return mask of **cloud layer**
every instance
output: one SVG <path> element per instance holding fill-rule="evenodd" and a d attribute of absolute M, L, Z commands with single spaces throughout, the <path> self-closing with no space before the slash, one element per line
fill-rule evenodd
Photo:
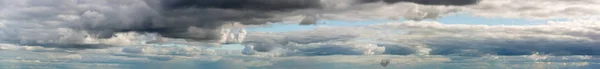
<path fill-rule="evenodd" d="M 113 43 L 100 43 L 94 40 L 105 40 L 109 38 L 115 38 L 117 33 L 130 32 L 134 32 L 143 34 L 150 33 L 158 33 L 161 37 L 184 39 L 192 41 L 224 43 L 223 40 L 237 40 L 233 39 L 224 38 L 222 28 L 239 28 L 244 26 L 232 26 L 229 24 L 250 25 L 260 25 L 269 23 L 297 21 L 302 25 L 316 24 L 317 20 L 359 20 L 382 19 L 396 19 L 401 18 L 413 20 L 435 19 L 446 14 L 465 12 L 478 16 L 491 17 L 525 18 L 534 19 L 556 19 L 575 18 L 590 15 L 598 15 L 600 12 L 594 9 L 600 2 L 593 0 L 564 1 L 560 0 L 509 0 L 505 1 L 487 0 L 374 0 L 248 0 L 130 0 L 126 1 L 114 0 L 60 0 L 38 1 L 29 0 L 13 1 L 3 0 L 0 1 L 2 8 L 0 19 L 0 42 L 27 45 L 38 45 L 52 47 L 104 48 L 101 46 L 120 46 Z M 93 39 L 95 43 L 85 42 L 89 39 Z M 112 41 L 115 42 L 124 42 L 122 41 Z"/>
<path fill-rule="evenodd" d="M 77 49 L 51 48 L 39 46 L 26 46 L 11 44 L 0 44 L 0 63 L 0 68 L 59 68 L 64 69 L 133 68 L 155 69 L 178 68 L 223 69 L 304 69 L 359 68 L 380 68 L 379 61 L 384 60 L 391 60 L 388 68 L 416 69 L 429 68 L 456 68 L 460 69 L 485 68 L 597 68 L 599 59 L 594 55 L 597 55 L 598 35 L 599 23 L 594 20 L 551 21 L 546 24 L 521 26 L 448 24 L 443 24 L 436 22 L 417 22 L 413 21 L 395 22 L 365 26 L 337 27 L 320 27 L 314 30 L 282 32 L 278 33 L 258 32 L 248 32 L 245 41 L 246 49 L 240 50 L 222 50 L 214 48 L 180 43 L 181 39 L 168 39 L 161 43 L 142 44 L 138 46 L 122 46 L 99 49 Z M 136 38 L 142 41 L 149 40 L 153 36 L 141 36 Z"/>
<path fill-rule="evenodd" d="M 446 24 L 419 20 L 434 19 L 451 13 L 467 13 L 484 17 L 524 18 L 529 19 L 567 19 L 584 17 L 588 15 L 599 15 L 600 2 L 596 0 L 411 0 L 0 0 L 0 60 L 0 69 L 38 68 L 47 69 L 126 69 L 130 68 L 151 69 L 306 69 L 367 69 L 380 68 L 379 61 L 384 60 L 392 60 L 388 68 L 405 69 L 446 69 L 450 68 L 465 69 L 499 68 L 516 69 L 574 68 L 583 69 L 599 68 L 600 60 L 595 56 L 600 54 L 600 24 L 597 19 L 588 19 L 564 21 L 551 21 L 545 24 L 533 25 L 484 25 Z M 397 19 L 401 18 L 415 21 L 394 22 L 365 26 L 335 27 L 319 27 L 313 30 L 274 33 L 264 32 L 246 32 L 244 26 L 283 22 L 299 23 L 301 25 L 311 25 L 320 20 L 352 20 Z M 246 48 L 238 50 L 215 48 L 214 45 L 241 43 Z"/>
<path fill-rule="evenodd" d="M 394 22 L 364 27 L 326 27 L 308 31 L 273 33 L 250 33 L 247 38 L 244 44 L 255 47 L 253 49 L 259 52 L 286 52 L 286 56 L 295 55 L 366 55 L 379 54 L 402 55 L 450 55 L 471 56 L 494 55 L 524 55 L 539 54 L 562 55 L 600 55 L 597 51 L 600 49 L 597 47 L 600 34 L 598 23 L 593 20 L 576 20 L 564 22 L 549 22 L 548 24 L 527 26 L 500 26 L 478 25 L 446 24 L 442 24 L 435 22 L 416 22 L 410 21 L 399 23 Z M 275 49 L 285 49 L 279 51 Z"/>
<path fill-rule="evenodd" d="M 380 60 L 391 60 L 388 68 L 418 69 L 425 68 L 458 68 L 462 69 L 481 68 L 585 68 L 595 68 L 598 64 L 598 58 L 591 56 L 556 56 L 538 55 L 516 56 L 496 56 L 474 57 L 444 56 L 409 56 L 387 55 L 355 56 L 315 56 L 309 57 L 303 56 L 281 57 L 274 58 L 272 57 L 265 57 L 245 56 L 238 53 L 230 54 L 225 51 L 218 51 L 207 52 L 211 49 L 204 49 L 190 46 L 182 47 L 139 46 L 147 50 L 156 50 L 158 51 L 142 53 L 130 51 L 133 49 L 141 49 L 133 47 L 115 47 L 104 49 L 96 49 L 98 50 L 89 49 L 75 53 L 53 52 L 37 52 L 35 51 L 45 49 L 42 47 L 31 48 L 20 46 L 13 46 L 2 44 L 0 47 L 6 47 L 0 52 L 4 56 L 0 56 L 0 68 L 49 68 L 72 69 L 128 69 L 159 69 L 182 68 L 205 69 L 304 69 L 308 68 L 312 69 L 351 68 L 382 68 L 379 64 Z M 214 55 L 199 55 L 204 53 L 214 53 Z M 162 52 L 159 50 L 170 50 Z"/>
<path fill-rule="evenodd" d="M 539 19 L 555 19 L 572 18 L 576 18 L 580 17 L 600 15 L 600 10 L 594 8 L 599 7 L 600 1 L 596 0 L 483 0 L 476 5 L 474 5 L 462 8 L 462 10 L 478 16 L 495 18 L 494 17 L 520 18 Z"/>

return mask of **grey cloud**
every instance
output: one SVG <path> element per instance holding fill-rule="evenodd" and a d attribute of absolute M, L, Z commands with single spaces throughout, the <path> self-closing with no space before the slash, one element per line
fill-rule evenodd
<path fill-rule="evenodd" d="M 320 0 L 162 0 L 162 1 L 164 8 L 168 9 L 189 8 L 213 8 L 230 9 L 247 10 L 270 11 L 277 11 L 290 10 L 302 9 L 319 8 L 323 7 Z M 475 4 L 480 0 L 357 0 L 358 2 L 365 3 L 377 2 L 381 1 L 387 3 L 407 2 L 411 2 L 419 4 L 432 5 L 466 5 Z"/>
<path fill-rule="evenodd" d="M 320 7 L 320 0 L 162 0 L 163 6 L 168 9 L 190 8 L 213 8 L 226 9 L 247 10 L 269 11 L 275 11 L 290 10 L 301 9 L 316 8 Z"/>
<path fill-rule="evenodd" d="M 318 20 L 318 16 L 307 16 L 303 18 L 299 23 L 301 25 L 312 25 L 317 24 Z"/>

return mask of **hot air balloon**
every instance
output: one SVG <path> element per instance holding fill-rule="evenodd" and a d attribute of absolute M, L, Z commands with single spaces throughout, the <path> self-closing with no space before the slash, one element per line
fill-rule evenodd
<path fill-rule="evenodd" d="M 381 59 L 380 65 L 384 67 L 387 67 L 390 62 L 390 59 L 383 59 L 382 61 Z"/>

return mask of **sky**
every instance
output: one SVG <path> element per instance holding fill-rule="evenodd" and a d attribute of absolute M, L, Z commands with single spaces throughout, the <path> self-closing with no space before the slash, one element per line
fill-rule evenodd
<path fill-rule="evenodd" d="M 568 19 L 542 19 L 544 20 L 536 19 L 512 18 L 503 18 L 483 17 L 479 17 L 471 15 L 467 13 L 459 13 L 457 14 L 452 14 L 439 18 L 441 19 L 437 19 L 425 20 L 428 21 L 434 21 L 439 22 L 445 24 L 462 24 L 483 25 L 535 25 L 544 24 L 549 21 L 564 21 Z M 317 22 L 319 23 L 318 25 L 314 25 L 302 26 L 294 24 L 272 24 L 268 25 L 265 27 L 247 28 L 247 31 L 252 32 L 280 32 L 291 31 L 308 30 L 313 29 L 319 26 L 363 26 L 373 24 L 374 24 L 397 21 L 407 21 L 405 20 L 371 20 L 351 21 L 329 20 L 324 20 Z"/>
<path fill-rule="evenodd" d="M 563 21 L 567 19 L 548 19 L 540 20 L 520 18 L 499 18 L 483 17 L 479 17 L 475 16 L 465 13 L 459 13 L 457 14 L 452 14 L 439 18 L 441 19 L 437 19 L 425 20 L 428 21 L 434 21 L 439 22 L 445 24 L 459 24 L 482 25 L 535 25 L 544 24 L 548 22 L 549 21 Z M 293 24 L 272 24 L 265 26 L 246 28 L 248 32 L 278 32 L 297 31 L 301 31 L 312 30 L 318 27 L 323 26 L 365 26 L 375 24 L 380 24 L 388 22 L 395 22 L 408 21 L 406 20 L 372 20 L 350 21 L 328 20 L 321 20 L 323 21 L 318 21 L 319 25 L 308 25 L 304 26 Z M 229 45 L 226 45 L 222 47 L 218 48 L 219 49 L 242 49 L 243 46 L 238 44 L 233 44 Z"/>
<path fill-rule="evenodd" d="M 600 17 L 600 1 L 594 0 L 16 0 L 0 0 L 0 69 L 595 69 L 600 68 Z"/>

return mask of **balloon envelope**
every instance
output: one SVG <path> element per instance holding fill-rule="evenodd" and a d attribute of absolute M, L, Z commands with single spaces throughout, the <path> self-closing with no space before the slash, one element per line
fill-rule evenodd
<path fill-rule="evenodd" d="M 383 67 L 387 67 L 390 62 L 390 60 L 389 59 L 385 59 L 380 62 L 380 63 Z"/>

